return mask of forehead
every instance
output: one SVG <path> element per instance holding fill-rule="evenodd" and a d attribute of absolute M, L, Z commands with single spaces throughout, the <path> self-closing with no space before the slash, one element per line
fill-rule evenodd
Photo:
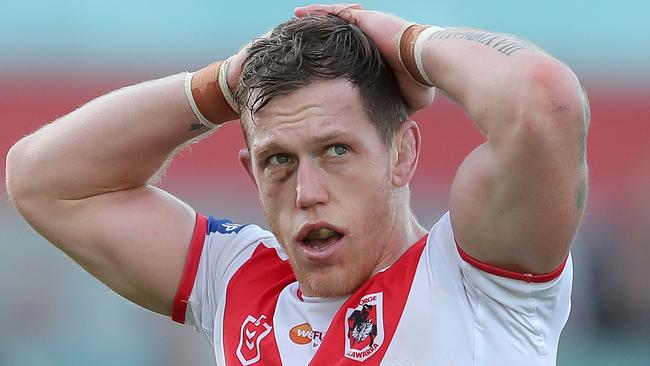
<path fill-rule="evenodd" d="M 315 81 L 308 85 L 285 95 L 276 96 L 263 108 L 253 116 L 254 124 L 250 120 L 250 115 L 246 120 L 249 146 L 253 149 L 279 140 L 296 139 L 318 139 L 324 135 L 341 134 L 371 133 L 376 135 L 374 126 L 365 112 L 358 92 L 349 81 L 341 79 Z"/>

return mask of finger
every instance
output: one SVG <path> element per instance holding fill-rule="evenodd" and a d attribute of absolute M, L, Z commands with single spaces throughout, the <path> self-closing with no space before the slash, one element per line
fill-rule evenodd
<path fill-rule="evenodd" d="M 303 17 L 307 15 L 308 13 L 313 12 L 318 10 L 321 11 L 325 11 L 326 6 L 328 5 L 318 4 L 313 4 L 308 6 L 296 7 L 294 10 L 294 15 L 297 17 Z"/>
<path fill-rule="evenodd" d="M 295 7 L 294 12 L 301 14 L 305 14 L 312 11 L 331 12 L 336 12 L 347 8 L 359 10 L 363 10 L 364 9 L 362 5 L 357 3 L 341 3 L 337 4 L 312 4 L 307 6 Z"/>
<path fill-rule="evenodd" d="M 338 4 L 340 5 L 346 7 L 344 8 L 359 10 L 364 10 L 364 9 L 363 5 L 356 3 L 341 3 L 343 4 Z"/>
<path fill-rule="evenodd" d="M 298 7 L 294 9 L 294 15 L 299 18 L 306 16 L 310 14 L 330 14 L 342 17 L 343 18 L 351 18 L 353 11 L 358 11 L 364 9 L 362 5 L 358 4 L 352 4 L 344 3 L 342 4 L 327 5 L 323 4 L 315 4 L 303 7 Z M 343 14 L 349 14 L 346 16 Z"/>

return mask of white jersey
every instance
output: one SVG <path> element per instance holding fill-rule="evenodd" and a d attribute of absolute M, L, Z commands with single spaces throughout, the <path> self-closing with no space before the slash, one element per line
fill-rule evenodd
<path fill-rule="evenodd" d="M 544 275 L 521 274 L 499 269 L 471 258 L 456 245 L 448 212 L 434 225 L 429 234 L 416 243 L 392 266 L 374 275 L 353 294 L 342 298 L 313 298 L 302 296 L 286 255 L 273 234 L 254 225 L 239 225 L 198 215 L 194 235 L 173 309 L 173 319 L 179 322 L 192 324 L 213 343 L 217 365 L 401 365 L 456 365 L 543 366 L 554 365 L 560 333 L 569 316 L 572 269 L 570 256 L 557 271 Z"/>

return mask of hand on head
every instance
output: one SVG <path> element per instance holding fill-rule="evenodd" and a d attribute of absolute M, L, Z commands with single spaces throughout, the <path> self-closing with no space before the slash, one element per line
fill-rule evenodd
<path fill-rule="evenodd" d="M 431 104 L 434 94 L 434 89 L 423 85 L 415 81 L 409 74 L 401 62 L 398 55 L 397 39 L 403 27 L 410 23 L 405 20 L 392 15 L 376 11 L 365 10 L 362 5 L 345 3 L 330 5 L 315 4 L 294 9 L 295 16 L 299 18 L 316 14 L 330 14 L 335 15 L 349 23 L 355 24 L 376 44 L 383 58 L 389 63 L 395 74 L 403 97 L 409 108 L 409 114 L 415 113 Z"/>

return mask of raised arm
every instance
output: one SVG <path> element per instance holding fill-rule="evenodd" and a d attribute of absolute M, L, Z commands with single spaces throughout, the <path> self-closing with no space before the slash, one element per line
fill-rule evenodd
<path fill-rule="evenodd" d="M 432 34 L 423 46 L 422 63 L 432 82 L 461 104 L 488 140 L 472 152 L 459 168 L 452 187 L 450 207 L 455 234 L 459 245 L 477 259 L 511 270 L 539 274 L 553 271 L 565 260 L 585 208 L 587 185 L 586 141 L 589 114 L 587 101 L 576 77 L 569 68 L 526 42 L 510 36 L 469 29 L 448 29 Z"/>
<path fill-rule="evenodd" d="M 460 104 L 486 137 L 486 142 L 474 150 L 461 165 L 452 186 L 450 208 L 453 227 L 457 242 L 463 250 L 475 259 L 510 270 L 536 274 L 547 273 L 559 267 L 565 259 L 584 211 L 587 187 L 587 170 L 585 141 L 589 115 L 588 103 L 576 77 L 568 67 L 528 43 L 510 36 L 469 29 L 451 29 L 423 32 L 419 42 L 421 46 L 420 71 L 414 61 L 408 71 L 403 64 L 410 55 L 398 56 L 398 39 L 409 42 L 416 40 L 415 26 L 402 33 L 408 26 L 406 21 L 380 12 L 363 10 L 359 5 L 314 5 L 296 9 L 296 16 L 302 16 L 309 12 L 324 12 L 338 15 L 362 28 L 377 45 L 396 73 L 402 94 L 413 112 L 426 107 L 431 101 L 431 89 L 422 84 L 435 85 Z"/>
<path fill-rule="evenodd" d="M 179 74 L 118 90 L 96 99 L 17 142 L 10 150 L 7 157 L 7 186 L 10 197 L 16 208 L 37 231 L 112 289 L 136 303 L 161 314 L 171 314 L 173 300 L 182 272 L 195 221 L 195 214 L 192 208 L 169 194 L 149 184 L 178 147 L 206 132 L 208 128 L 198 123 L 185 94 L 185 74 Z M 215 67 L 210 67 L 195 75 L 192 86 L 195 93 L 202 92 L 200 86 L 214 76 Z M 211 112 L 222 116 L 218 123 L 235 118 L 236 114 L 229 108 Z M 228 77 L 232 86 L 238 77 L 232 70 Z"/>

